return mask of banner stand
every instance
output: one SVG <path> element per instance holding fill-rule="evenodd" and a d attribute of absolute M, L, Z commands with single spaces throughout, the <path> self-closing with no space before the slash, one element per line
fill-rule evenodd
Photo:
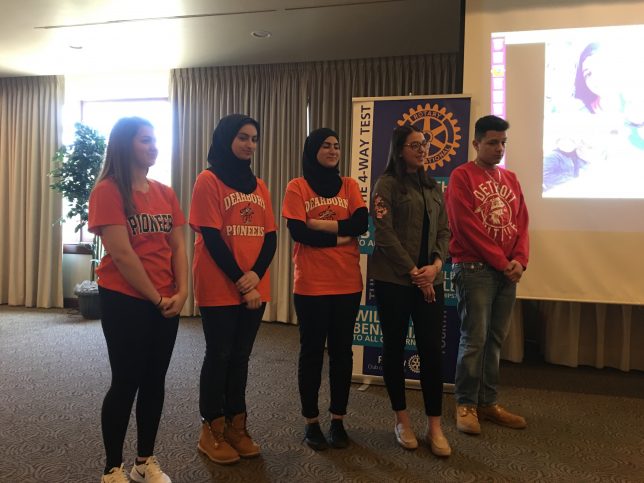
<path fill-rule="evenodd" d="M 370 385 L 377 385 L 384 386 L 384 380 L 382 376 L 375 376 L 360 374 L 353 374 L 351 379 L 352 383 L 360 384 L 359 390 L 365 391 Z M 421 388 L 419 379 L 405 379 L 405 387 L 408 389 L 413 389 L 420 390 Z M 453 383 L 443 383 L 443 392 L 453 394 L 455 390 L 455 387 Z"/>

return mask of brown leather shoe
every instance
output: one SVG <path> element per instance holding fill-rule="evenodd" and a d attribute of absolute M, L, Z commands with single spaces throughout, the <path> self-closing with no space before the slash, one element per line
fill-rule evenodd
<path fill-rule="evenodd" d="M 527 427 L 527 422 L 522 416 L 511 413 L 498 404 L 494 404 L 494 405 L 478 408 L 478 413 L 481 420 L 488 420 L 500 425 L 503 426 L 515 429 L 523 429 Z"/>
<path fill-rule="evenodd" d="M 237 462 L 240 458 L 238 453 L 224 438 L 224 429 L 225 419 L 223 416 L 214 420 L 210 424 L 203 419 L 201 433 L 198 445 L 198 449 L 203 453 L 211 460 L 220 464 L 231 464 Z"/>
<path fill-rule="evenodd" d="M 246 413 L 236 414 L 232 419 L 227 419 L 224 431 L 224 438 L 238 453 L 242 457 L 254 457 L 260 454 L 260 447 L 251 438 L 246 428 Z"/>
<path fill-rule="evenodd" d="M 459 431 L 469 434 L 477 435 L 481 433 L 480 424 L 478 419 L 477 408 L 473 406 L 463 405 L 457 405 L 456 412 L 456 424 Z"/>

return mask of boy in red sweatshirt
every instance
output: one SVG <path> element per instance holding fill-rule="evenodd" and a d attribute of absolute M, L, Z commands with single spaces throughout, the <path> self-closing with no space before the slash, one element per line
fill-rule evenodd
<path fill-rule="evenodd" d="M 477 153 L 476 159 L 456 168 L 451 174 L 445 197 L 452 237 L 449 248 L 453 264 L 453 273 L 461 322 L 461 334 L 458 355 L 455 386 L 457 429 L 468 434 L 481 434 L 479 420 L 489 420 L 501 425 L 521 430 L 527 426 L 525 419 L 504 409 L 497 403 L 497 388 L 501 348 L 508 331 L 518 283 L 528 263 L 528 215 L 520 185 L 514 173 L 498 166 L 504 155 L 509 125 L 504 119 L 490 115 L 476 121 L 473 145 Z"/>

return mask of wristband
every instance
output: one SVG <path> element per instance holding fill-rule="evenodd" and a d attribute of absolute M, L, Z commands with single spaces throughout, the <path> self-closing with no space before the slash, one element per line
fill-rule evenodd
<path fill-rule="evenodd" d="M 157 308 L 159 307 L 162 301 L 163 297 L 164 296 L 160 296 L 160 300 L 159 301 L 155 306 Z"/>

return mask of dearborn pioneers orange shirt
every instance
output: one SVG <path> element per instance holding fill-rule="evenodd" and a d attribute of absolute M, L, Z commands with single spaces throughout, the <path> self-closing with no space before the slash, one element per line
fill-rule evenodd
<path fill-rule="evenodd" d="M 243 299 L 235 285 L 217 265 L 211 257 L 200 233 L 200 227 L 217 228 L 243 273 L 251 270 L 257 260 L 263 244 L 265 234 L 276 230 L 276 226 L 268 189 L 261 179 L 257 179 L 257 187 L 253 193 L 245 194 L 227 186 L 211 170 L 204 170 L 198 176 L 193 190 L 189 221 L 191 227 L 197 232 L 193 264 L 194 289 L 195 297 L 199 306 L 217 306 L 238 305 L 243 303 Z M 270 276 L 268 270 L 257 287 L 263 302 L 270 301 Z"/>
<path fill-rule="evenodd" d="M 175 282 L 172 266 L 172 251 L 169 241 L 170 234 L 173 228 L 185 224 L 185 219 L 173 189 L 158 182 L 148 179 L 149 189 L 147 193 L 133 191 L 133 198 L 136 214 L 128 217 L 125 213 L 122 199 L 115 182 L 108 178 L 98 183 L 90 194 L 89 205 L 88 230 L 100 236 L 103 226 L 112 225 L 122 225 L 126 227 L 132 248 L 141 261 L 148 276 L 155 287 L 162 296 L 169 297 L 176 293 Z M 108 252 L 103 258 L 97 270 L 98 284 L 102 287 L 141 299 L 146 299 L 124 279 Z"/>
<path fill-rule="evenodd" d="M 294 293 L 302 295 L 327 295 L 344 294 L 361 292 L 363 287 L 362 278 L 359 262 L 359 252 L 358 241 L 354 238 L 349 244 L 335 247 L 314 247 L 296 242 L 294 246 Z M 290 181 L 287 187 L 283 205 L 282 215 L 286 218 L 305 222 L 309 219 L 333 220 L 337 221 L 349 219 L 358 208 L 365 207 L 357 182 L 349 177 L 342 177 L 342 187 L 336 196 L 332 198 L 320 197 L 301 176 Z"/>

